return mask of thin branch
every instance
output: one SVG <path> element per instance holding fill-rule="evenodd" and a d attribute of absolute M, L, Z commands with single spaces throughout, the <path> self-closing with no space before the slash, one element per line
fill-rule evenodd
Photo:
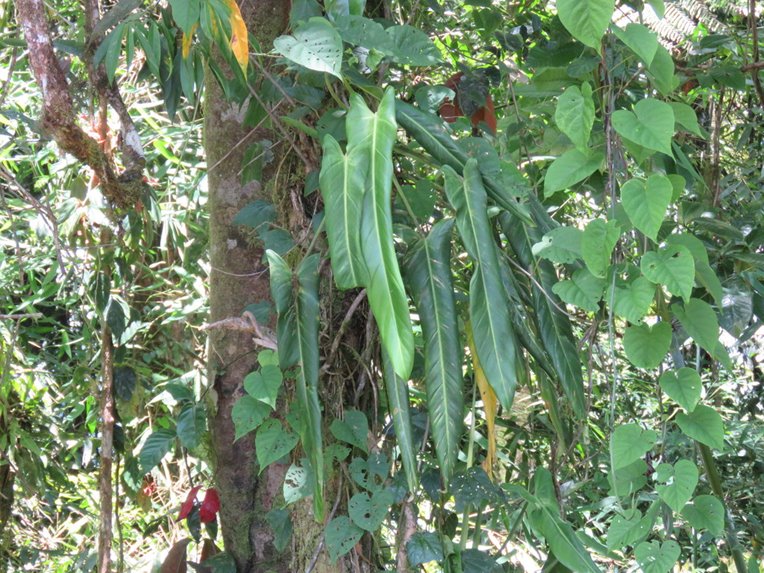
<path fill-rule="evenodd" d="M 0 320 L 16 320 L 35 319 L 42 318 L 44 315 L 41 313 L 19 313 L 15 314 L 0 314 Z"/>
<path fill-rule="evenodd" d="M 352 318 L 360 304 L 366 297 L 366 291 L 364 288 L 356 297 L 349 307 L 333 341 L 329 354 L 321 370 L 323 373 L 327 371 L 333 362 L 340 345 L 341 340 L 348 328 Z"/>
<path fill-rule="evenodd" d="M 248 332 L 254 334 L 253 341 L 256 345 L 273 350 L 278 350 L 278 346 L 276 338 L 273 333 L 266 328 L 260 325 L 253 314 L 246 310 L 241 317 L 232 317 L 224 319 L 202 326 L 202 330 L 229 330 L 241 332 Z"/>
<path fill-rule="evenodd" d="M 759 64 L 759 56 L 758 33 L 756 13 L 756 0 L 749 0 L 749 15 L 748 13 L 749 26 L 752 39 L 753 57 L 753 64 Z M 764 107 L 764 89 L 761 82 L 758 69 L 754 69 L 752 75 L 754 86 L 761 106 Z"/>

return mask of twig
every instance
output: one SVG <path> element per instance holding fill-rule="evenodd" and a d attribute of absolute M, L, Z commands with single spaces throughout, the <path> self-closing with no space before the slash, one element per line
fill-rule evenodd
<path fill-rule="evenodd" d="M 340 345 L 341 340 L 348 328 L 351 320 L 357 309 L 366 296 L 366 290 L 362 289 L 358 294 L 348 309 L 338 330 L 333 342 L 328 356 L 321 370 L 322 373 L 325 373 L 333 362 Z"/>
<path fill-rule="evenodd" d="M 258 323 L 254 315 L 250 311 L 245 311 L 241 317 L 231 317 L 208 324 L 202 326 L 201 329 L 205 331 L 218 329 L 221 330 L 229 330 L 241 332 L 250 332 L 254 334 L 253 341 L 256 345 L 273 350 L 278 350 L 278 346 L 277 341 L 273 333 Z"/>

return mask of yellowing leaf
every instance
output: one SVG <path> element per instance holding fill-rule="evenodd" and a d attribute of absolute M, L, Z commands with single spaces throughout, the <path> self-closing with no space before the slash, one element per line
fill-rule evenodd
<path fill-rule="evenodd" d="M 189 55 L 195 31 L 198 27 L 198 23 L 194 23 L 190 31 L 187 33 L 184 32 L 182 40 L 182 56 L 185 60 Z"/>
<path fill-rule="evenodd" d="M 245 74 L 248 62 L 248 32 L 236 0 L 226 0 L 226 3 L 230 9 L 230 23 L 232 33 L 230 43 L 231 50 Z"/>
<path fill-rule="evenodd" d="M 488 382 L 479 360 L 474 344 L 472 336 L 471 328 L 468 328 L 468 341 L 473 363 L 473 369 L 476 383 L 482 399 L 486 418 L 487 432 L 487 454 L 483 464 L 483 468 L 490 479 L 493 480 L 493 467 L 496 460 L 496 441 L 495 420 L 498 409 L 498 402 L 497 397 L 493 389 Z"/>

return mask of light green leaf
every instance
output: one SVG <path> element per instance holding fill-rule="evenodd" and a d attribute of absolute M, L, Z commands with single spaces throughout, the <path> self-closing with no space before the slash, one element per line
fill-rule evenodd
<path fill-rule="evenodd" d="M 532 254 L 560 264 L 570 264 L 581 258 L 581 238 L 584 232 L 574 227 L 560 226 L 546 233 L 539 242 L 535 243 L 532 248 Z"/>
<path fill-rule="evenodd" d="M 623 468 L 642 458 L 646 453 L 652 449 L 657 439 L 657 433 L 652 430 L 648 430 L 641 428 L 638 424 L 632 423 L 616 427 L 610 439 L 610 446 L 611 458 L 614 470 Z"/>
<path fill-rule="evenodd" d="M 283 376 L 280 368 L 276 365 L 271 364 L 262 367 L 258 370 L 251 373 L 246 376 L 243 383 L 246 392 L 255 399 L 269 405 L 271 409 L 275 409 L 278 394 L 283 382 Z"/>
<path fill-rule="evenodd" d="M 699 299 L 693 298 L 681 305 L 675 304 L 670 308 L 688 334 L 694 339 L 696 343 L 708 351 L 711 356 L 723 363 L 728 367 L 731 367 L 731 362 L 726 350 L 719 340 L 719 329 L 717 315 L 709 304 Z"/>
<path fill-rule="evenodd" d="M 625 467 L 617 470 L 612 470 L 608 476 L 608 481 L 611 487 L 609 491 L 608 495 L 619 497 L 629 496 L 635 493 L 644 487 L 647 483 L 646 473 L 648 468 L 644 459 L 640 459 Z"/>
<path fill-rule="evenodd" d="M 342 39 L 337 31 L 327 19 L 318 17 L 314 17 L 298 27 L 293 36 L 280 36 L 274 40 L 274 49 L 289 60 L 311 70 L 329 73 L 341 79 L 342 50 Z"/>
<path fill-rule="evenodd" d="M 694 260 L 690 252 L 686 247 L 679 245 L 668 245 L 656 251 L 648 251 L 642 256 L 641 269 L 645 277 L 657 284 L 665 285 L 672 294 L 689 300 L 694 282 L 695 268 Z"/>
<path fill-rule="evenodd" d="M 498 254 L 487 213 L 487 199 L 476 160 L 471 158 L 464 167 L 465 178 L 463 182 L 449 166 L 444 168 L 446 195 L 457 213 L 457 226 L 466 250 L 475 263 L 475 269 L 470 284 L 470 314 L 476 350 L 487 379 L 505 409 L 509 408 L 513 400 L 516 382 L 517 344 L 508 309 L 509 302 L 499 272 Z"/>
<path fill-rule="evenodd" d="M 176 437 L 175 431 L 170 429 L 161 429 L 155 431 L 146 439 L 138 457 L 139 459 L 141 470 L 144 474 L 148 474 L 153 468 L 159 464 L 164 457 L 170 450 Z"/>
<path fill-rule="evenodd" d="M 684 434 L 693 439 L 714 449 L 720 450 L 724 450 L 724 427 L 722 419 L 718 412 L 712 408 L 704 405 L 697 405 L 690 414 L 682 413 L 677 414 L 676 422 Z"/>
<path fill-rule="evenodd" d="M 194 25 L 199 23 L 202 3 L 201 0 L 168 0 L 172 10 L 173 19 L 184 33 L 188 34 L 191 32 Z"/>
<path fill-rule="evenodd" d="M 614 0 L 558 0 L 557 5 L 558 14 L 563 25 L 576 39 L 600 52 L 600 42 L 610 22 L 615 6 Z"/>
<path fill-rule="evenodd" d="M 635 23 L 630 23 L 623 30 L 615 26 L 611 28 L 617 37 L 627 46 L 648 66 L 650 66 L 659 47 L 659 43 L 656 34 L 644 25 Z"/>
<path fill-rule="evenodd" d="M 206 417 L 204 407 L 200 404 L 188 405 L 183 408 L 178 416 L 177 421 L 176 432 L 182 446 L 188 449 L 194 449 L 200 444 L 202 436 L 206 430 Z"/>
<path fill-rule="evenodd" d="M 679 545 L 675 542 L 670 540 L 661 544 L 657 541 L 649 542 L 644 542 L 637 546 L 635 550 L 635 557 L 641 568 L 644 573 L 668 573 L 673 570 L 679 559 L 681 552 Z"/>
<path fill-rule="evenodd" d="M 351 105 L 347 118 L 348 148 L 364 147 L 369 155 L 369 172 L 360 221 L 361 247 L 369 275 L 367 293 L 370 306 L 378 325 L 381 340 L 397 375 L 407 381 L 413 365 L 414 343 L 408 305 L 393 243 L 391 205 L 392 167 L 392 148 L 396 139 L 395 104 L 393 89 L 389 88 L 382 99 L 377 112 L 372 112 L 358 93 L 351 95 Z"/>
<path fill-rule="evenodd" d="M 723 303 L 723 288 L 718 277 L 710 265 L 696 260 L 696 280 L 713 298 L 715 303 L 719 308 Z"/>
<path fill-rule="evenodd" d="M 620 549 L 628 545 L 633 545 L 638 541 L 647 537 L 651 531 L 654 519 L 650 519 L 650 513 L 644 517 L 638 509 L 630 509 L 625 511 L 623 515 L 615 515 L 612 520 L 608 528 L 607 535 L 607 547 L 610 549 Z"/>
<path fill-rule="evenodd" d="M 674 132 L 674 126 L 675 120 L 673 110 L 669 104 L 655 99 L 641 99 L 634 107 L 634 111 L 620 110 L 615 111 L 612 116 L 613 127 L 620 136 L 648 149 L 661 152 L 671 156 L 671 142 Z"/>
<path fill-rule="evenodd" d="M 310 496 L 313 487 L 312 482 L 311 475 L 307 468 L 308 462 L 305 458 L 301 458 L 301 465 L 292 464 L 287 471 L 284 480 L 282 491 L 286 505 L 288 505 Z"/>
<path fill-rule="evenodd" d="M 684 518 L 688 521 L 693 528 L 702 530 L 703 529 L 707 530 L 713 535 L 718 536 L 722 534 L 724 529 L 724 508 L 719 499 L 711 495 L 699 495 L 691 503 L 685 506 L 681 513 Z"/>
<path fill-rule="evenodd" d="M 667 96 L 671 94 L 679 85 L 679 80 L 675 74 L 675 67 L 673 58 L 667 49 L 659 45 L 652 62 L 648 70 L 653 80 L 655 86 L 662 95 Z"/>
<path fill-rule="evenodd" d="M 655 295 L 655 285 L 641 275 L 629 282 L 616 279 L 614 298 L 613 312 L 618 316 L 624 318 L 632 323 L 639 323 L 649 310 Z M 609 304 L 611 300 L 611 290 L 609 287 L 605 300 Z"/>
<path fill-rule="evenodd" d="M 270 409 L 268 405 L 248 395 L 244 395 L 237 400 L 232 409 L 231 417 L 235 428 L 235 441 L 258 427 L 270 414 Z"/>
<path fill-rule="evenodd" d="M 695 111 L 692 107 L 684 103 L 678 102 L 670 102 L 670 104 L 674 113 L 676 123 L 687 131 L 699 137 L 703 137 L 703 134 L 700 128 Z"/>
<path fill-rule="evenodd" d="M 390 415 L 391 415 L 395 432 L 396 443 L 401 455 L 401 459 L 410 492 L 416 491 L 419 478 L 417 471 L 416 454 L 409 405 L 409 392 L 408 383 L 397 376 L 394 371 L 384 350 L 382 350 L 383 366 L 383 374 L 388 401 Z M 432 408 L 431 402 L 427 406 Z"/>
<path fill-rule="evenodd" d="M 327 525 L 325 531 L 325 539 L 326 547 L 332 563 L 336 563 L 337 559 L 352 550 L 361 538 L 363 536 L 364 530 L 353 524 L 347 516 L 340 516 L 332 519 Z"/>
<path fill-rule="evenodd" d="M 353 522 L 364 530 L 372 532 L 376 531 L 387 516 L 388 511 L 395 500 L 392 492 L 386 489 L 370 495 L 366 492 L 360 492 L 354 495 L 350 500 L 348 506 L 348 512 Z"/>
<path fill-rule="evenodd" d="M 355 46 L 362 46 L 368 49 L 373 49 L 387 55 L 391 55 L 395 48 L 392 41 L 391 36 L 386 33 L 384 27 L 380 24 L 366 17 L 349 15 L 351 16 L 340 16 L 335 19 L 336 24 L 342 37 L 343 41 Z"/>
<path fill-rule="evenodd" d="M 349 149 L 347 154 L 343 153 L 338 143 L 328 134 L 323 141 L 323 155 L 319 183 L 325 206 L 325 224 L 335 282 L 340 289 L 352 288 L 365 285 L 368 281 L 368 271 L 362 255 L 360 240 L 359 224 L 369 165 L 369 155 L 365 147 L 356 146 Z"/>
<path fill-rule="evenodd" d="M 544 182 L 544 196 L 549 196 L 558 191 L 566 189 L 583 180 L 599 169 L 604 159 L 604 155 L 598 151 L 583 152 L 578 149 L 573 149 L 566 152 L 552 163 L 547 170 Z"/>
<path fill-rule="evenodd" d="M 266 469 L 269 465 L 279 460 L 292 451 L 299 441 L 298 434 L 285 430 L 280 421 L 275 419 L 268 419 L 257 430 L 255 443 L 257 459 L 259 464 L 259 473 Z"/>
<path fill-rule="evenodd" d="M 692 234 L 686 232 L 670 234 L 666 238 L 666 245 L 680 245 L 686 247 L 691 253 L 696 264 L 701 263 L 709 264 L 708 254 L 705 246 L 703 242 Z"/>
<path fill-rule="evenodd" d="M 415 66 L 430 66 L 438 64 L 442 61 L 440 52 L 429 37 L 422 31 L 412 26 L 406 25 L 395 25 L 387 28 L 386 32 L 393 46 L 392 58 L 399 64 Z"/>
<path fill-rule="evenodd" d="M 585 82 L 580 89 L 575 85 L 568 87 L 558 100 L 554 118 L 557 125 L 560 129 L 574 144 L 580 150 L 586 152 L 594 120 L 595 110 L 591 86 Z"/>
<path fill-rule="evenodd" d="M 651 327 L 646 324 L 634 325 L 626 328 L 624 333 L 623 344 L 626 355 L 630 362 L 639 368 L 648 369 L 655 368 L 660 365 L 669 349 L 672 336 L 672 330 L 669 323 L 663 321 L 655 324 Z"/>
<path fill-rule="evenodd" d="M 603 291 L 605 287 L 605 280 L 594 276 L 586 269 L 579 269 L 573 275 L 571 279 L 558 282 L 552 288 L 553 292 L 559 296 L 563 301 L 591 312 L 596 312 L 599 308 L 599 302 L 602 298 Z"/>
<path fill-rule="evenodd" d="M 449 483 L 456 464 L 463 423 L 464 391 L 461 366 L 463 353 L 459 338 L 458 319 L 454 298 L 450 264 L 450 240 L 453 219 L 439 221 L 433 226 L 427 238 L 420 240 L 412 250 L 406 266 L 409 286 L 418 310 L 424 339 L 425 379 L 428 412 L 432 429 L 431 433 L 444 483 Z"/>
<path fill-rule="evenodd" d="M 335 438 L 339 440 L 350 444 L 357 447 L 365 452 L 368 452 L 368 422 L 364 413 L 357 410 L 345 410 L 343 420 L 335 419 L 330 426 L 330 430 Z"/>
<path fill-rule="evenodd" d="M 657 242 L 657 236 L 672 198 L 673 187 L 670 180 L 666 176 L 660 175 L 651 175 L 647 180 L 633 179 L 626 182 L 621 189 L 621 197 L 624 208 L 634 226 L 652 240 Z"/>
<path fill-rule="evenodd" d="M 611 254 L 620 237 L 620 227 L 616 221 L 606 221 L 602 219 L 595 219 L 588 223 L 581 238 L 581 253 L 587 267 L 594 276 L 604 278 L 610 264 Z"/>
<path fill-rule="evenodd" d="M 656 479 L 666 485 L 656 485 L 656 489 L 661 499 L 675 512 L 679 512 L 691 498 L 696 486 L 697 486 L 699 474 L 697 467 L 694 463 L 688 460 L 680 460 L 673 465 L 666 463 L 659 464 L 656 470 Z"/>
<path fill-rule="evenodd" d="M 688 412 L 693 412 L 701 397 L 702 382 L 698 373 L 692 368 L 684 367 L 677 370 L 671 370 L 664 373 L 660 378 L 659 383 L 664 392 Z"/>

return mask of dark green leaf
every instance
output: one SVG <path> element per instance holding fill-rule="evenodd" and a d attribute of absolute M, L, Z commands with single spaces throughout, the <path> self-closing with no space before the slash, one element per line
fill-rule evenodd
<path fill-rule="evenodd" d="M 297 444 L 299 440 L 297 435 L 284 429 L 281 422 L 275 419 L 268 419 L 260 426 L 257 431 L 255 444 L 260 473 L 271 464 L 279 460 L 292 451 Z"/>
<path fill-rule="evenodd" d="M 325 539 L 327 550 L 332 562 L 336 562 L 338 558 L 348 553 L 362 537 L 364 530 L 353 524 L 347 516 L 340 516 L 334 518 L 327 524 L 325 532 Z"/>
<path fill-rule="evenodd" d="M 627 357 L 631 363 L 640 368 L 649 369 L 655 368 L 660 365 L 669 349 L 671 343 L 672 333 L 671 327 L 667 322 L 663 321 L 650 326 L 646 324 L 629 326 L 625 330 L 623 340 L 624 349 Z"/>
<path fill-rule="evenodd" d="M 366 531 L 373 532 L 377 530 L 387 516 L 390 507 L 394 501 L 393 493 L 389 490 L 376 491 L 371 497 L 368 493 L 362 492 L 355 494 L 350 500 L 348 506 L 348 511 L 351 518 L 354 523 Z"/>
<path fill-rule="evenodd" d="M 364 413 L 357 410 L 346 410 L 344 416 L 344 420 L 335 419 L 331 425 L 330 430 L 335 438 L 342 441 L 357 447 L 365 452 L 368 452 L 368 422 Z"/>
<path fill-rule="evenodd" d="M 183 408 L 178 416 L 176 431 L 182 446 L 188 449 L 194 449 L 201 443 L 201 439 L 206 429 L 206 415 L 204 407 L 200 404 L 188 405 Z"/>
<path fill-rule="evenodd" d="M 248 395 L 243 395 L 233 406 L 231 415 L 235 430 L 235 440 L 237 440 L 251 431 L 257 428 L 270 414 L 270 409 L 268 405 Z"/>
<path fill-rule="evenodd" d="M 444 554 L 442 542 L 440 534 L 429 532 L 417 532 L 408 541 L 406 545 L 407 554 L 410 565 L 414 566 L 434 561 L 441 562 L 444 558 Z"/>
<path fill-rule="evenodd" d="M 139 455 L 139 460 L 141 468 L 144 474 L 149 473 L 154 467 L 160 463 L 162 459 L 171 449 L 176 436 L 175 431 L 168 429 L 161 429 L 152 433 L 147 439 L 143 446 Z"/>
<path fill-rule="evenodd" d="M 416 491 L 418 480 L 416 461 L 416 453 L 410 416 L 408 383 L 396 375 L 384 350 L 383 351 L 383 374 L 388 401 L 389 410 L 393 423 L 397 445 L 400 451 L 403 466 L 410 492 Z"/>

